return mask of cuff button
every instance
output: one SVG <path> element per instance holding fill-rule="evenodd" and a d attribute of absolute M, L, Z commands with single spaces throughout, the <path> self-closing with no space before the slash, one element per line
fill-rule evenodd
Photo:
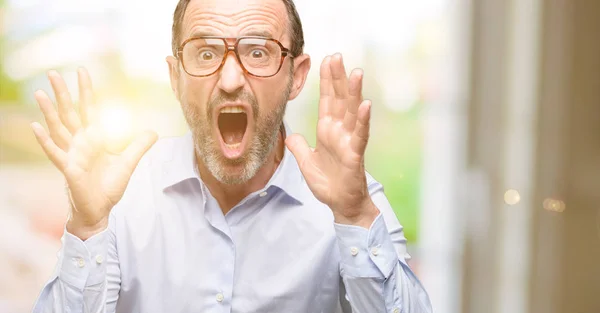
<path fill-rule="evenodd" d="M 374 256 L 377 256 L 379 253 L 379 249 L 377 247 L 373 247 L 371 250 L 371 254 Z"/>

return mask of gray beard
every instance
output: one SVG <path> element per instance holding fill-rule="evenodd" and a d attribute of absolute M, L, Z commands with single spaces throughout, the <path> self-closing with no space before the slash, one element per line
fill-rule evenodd
<path fill-rule="evenodd" d="M 277 143 L 278 133 L 283 123 L 283 119 L 292 86 L 292 75 L 290 75 L 286 90 L 278 100 L 279 105 L 270 112 L 263 112 L 254 97 L 250 94 L 243 91 L 233 94 L 225 95 L 221 94 L 208 101 L 204 115 L 200 111 L 200 107 L 189 101 L 184 94 L 178 95 L 186 121 L 192 132 L 196 155 L 214 177 L 221 183 L 230 185 L 243 184 L 247 182 L 256 175 Z M 255 124 L 254 135 L 249 143 L 247 152 L 236 160 L 227 159 L 221 154 L 218 142 L 214 141 L 215 135 L 220 136 L 220 134 L 213 134 L 212 123 L 212 108 L 224 102 L 242 100 L 252 105 Z M 242 166 L 241 173 L 231 174 L 224 169 L 229 166 Z"/>

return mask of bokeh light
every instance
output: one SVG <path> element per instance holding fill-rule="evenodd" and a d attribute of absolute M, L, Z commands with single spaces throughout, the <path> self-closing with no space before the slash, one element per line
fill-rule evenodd
<path fill-rule="evenodd" d="M 511 205 L 515 205 L 519 203 L 521 198 L 519 193 L 518 191 L 513 189 L 510 189 L 506 191 L 504 195 L 504 200 L 506 204 Z"/>
<path fill-rule="evenodd" d="M 543 206 L 545 210 L 556 212 L 563 212 L 566 208 L 566 207 L 565 203 L 561 200 L 559 200 L 551 198 L 546 198 L 543 203 Z"/>

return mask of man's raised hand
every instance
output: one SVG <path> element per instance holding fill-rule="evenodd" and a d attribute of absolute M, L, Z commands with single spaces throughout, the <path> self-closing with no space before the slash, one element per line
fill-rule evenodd
<path fill-rule="evenodd" d="M 79 98 L 79 115 L 75 110 L 67 87 L 63 79 L 55 70 L 48 74 L 57 102 L 57 109 L 44 91 L 36 91 L 35 96 L 49 129 L 45 130 L 37 121 L 31 124 L 35 137 L 47 156 L 65 177 L 72 206 L 67 228 L 70 233 L 84 240 L 107 228 L 110 210 L 122 197 L 131 176 L 140 159 L 157 140 L 156 133 L 146 132 L 136 137 L 119 156 L 105 152 L 106 139 L 97 122 L 97 115 L 100 108 L 95 104 L 90 77 L 87 71 L 82 68 L 78 70 Z"/>

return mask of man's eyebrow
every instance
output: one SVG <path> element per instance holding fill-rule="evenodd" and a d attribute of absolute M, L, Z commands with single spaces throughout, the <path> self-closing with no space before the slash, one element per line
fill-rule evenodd
<path fill-rule="evenodd" d="M 217 36 L 217 35 L 208 31 L 202 30 L 195 30 L 190 37 L 191 38 L 201 37 L 210 36 Z"/>
<path fill-rule="evenodd" d="M 246 32 L 245 33 L 244 31 L 243 36 L 255 36 L 269 38 L 273 38 L 273 37 L 272 33 L 266 30 L 251 30 Z"/>
<path fill-rule="evenodd" d="M 273 38 L 273 36 L 271 32 L 267 30 L 253 29 L 255 30 L 251 30 L 244 32 L 243 32 L 241 36 L 255 36 L 269 38 Z M 195 30 L 190 37 L 191 38 L 203 37 L 212 36 L 221 37 L 221 35 L 218 35 L 212 32 L 204 30 Z"/>

